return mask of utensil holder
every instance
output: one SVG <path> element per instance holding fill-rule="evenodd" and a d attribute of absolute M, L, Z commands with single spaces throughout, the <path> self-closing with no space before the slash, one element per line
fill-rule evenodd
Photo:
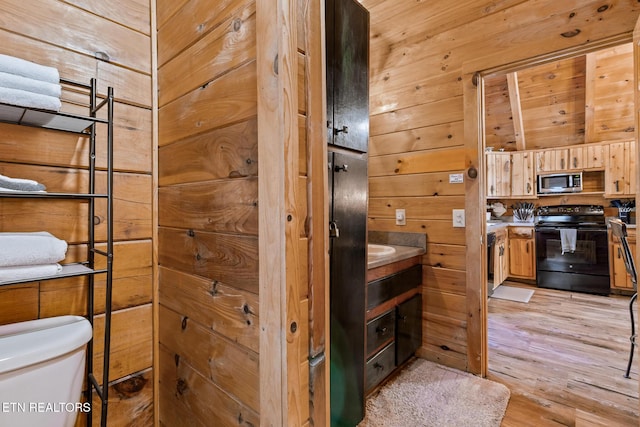
<path fill-rule="evenodd" d="M 628 224 L 630 219 L 630 213 L 632 208 L 628 208 L 620 207 L 618 209 L 618 213 L 619 219 L 623 222 Z"/>

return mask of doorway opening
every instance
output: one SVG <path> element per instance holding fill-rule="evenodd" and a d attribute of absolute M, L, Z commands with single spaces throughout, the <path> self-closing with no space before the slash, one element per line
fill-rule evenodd
<path fill-rule="evenodd" d="M 481 136 L 484 165 L 484 207 L 488 215 L 484 239 L 495 243 L 482 256 L 492 281 L 486 275 L 484 282 L 487 295 L 503 286 L 534 292 L 529 302 L 516 302 L 490 297 L 484 311 L 486 344 L 487 376 L 515 388 L 525 408 L 527 398 L 549 406 L 549 417 L 556 417 L 567 407 L 609 405 L 618 408 L 620 413 L 638 414 L 638 371 L 624 384 L 622 377 L 627 364 L 629 323 L 624 292 L 608 297 L 537 287 L 536 267 L 535 213 L 541 206 L 600 205 L 607 208 L 606 215 L 616 215 L 610 207 L 612 199 L 635 199 L 636 187 L 625 189 L 619 193 L 606 181 L 609 152 L 598 154 L 594 150 L 624 142 L 635 143 L 633 44 L 627 40 L 623 45 L 618 42 L 510 65 L 480 73 L 478 80 L 479 91 L 483 94 L 478 122 L 482 124 Z M 583 187 L 581 192 L 540 196 L 537 187 L 538 175 L 555 172 L 572 173 L 579 171 L 581 175 Z M 524 207 L 533 207 L 534 215 L 530 222 L 513 224 Z M 504 237 L 495 233 L 504 222 L 511 223 L 504 231 Z M 592 163 L 595 158 L 602 158 L 602 164 Z M 593 403 L 583 396 L 595 396 Z M 574 414 L 565 420 L 576 422 Z"/>

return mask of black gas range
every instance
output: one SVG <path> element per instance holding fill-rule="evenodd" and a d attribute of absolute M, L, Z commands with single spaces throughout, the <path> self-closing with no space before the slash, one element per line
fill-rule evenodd
<path fill-rule="evenodd" d="M 536 244 L 537 283 L 538 287 L 557 289 L 605 295 L 610 293 L 607 229 L 603 206 L 595 205 L 541 206 L 538 211 L 538 219 L 535 226 Z"/>

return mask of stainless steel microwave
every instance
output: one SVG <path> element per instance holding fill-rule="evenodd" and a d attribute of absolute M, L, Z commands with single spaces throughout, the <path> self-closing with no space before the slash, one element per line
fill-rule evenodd
<path fill-rule="evenodd" d="M 538 194 L 574 193 L 582 191 L 582 172 L 577 173 L 564 173 L 542 174 L 538 175 Z"/>

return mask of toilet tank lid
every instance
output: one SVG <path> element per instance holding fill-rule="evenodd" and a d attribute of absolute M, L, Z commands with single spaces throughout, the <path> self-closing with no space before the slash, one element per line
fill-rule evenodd
<path fill-rule="evenodd" d="M 60 316 L 10 324 L 0 326 L 0 373 L 5 373 L 49 360 L 71 352 L 85 345 L 92 338 L 92 327 L 88 320 L 82 316 Z"/>

